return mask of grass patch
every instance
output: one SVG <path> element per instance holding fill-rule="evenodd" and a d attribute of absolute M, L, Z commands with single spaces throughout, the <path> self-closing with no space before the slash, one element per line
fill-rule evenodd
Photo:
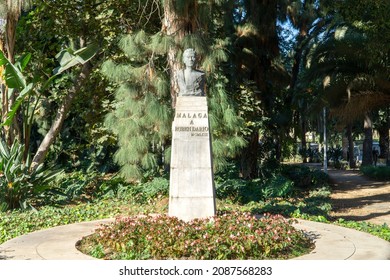
<path fill-rule="evenodd" d="M 350 228 L 369 233 L 390 242 L 390 228 L 387 224 L 379 225 L 374 224 L 365 222 L 347 221 L 343 219 L 340 219 L 336 221 L 335 220 L 334 224 Z"/>

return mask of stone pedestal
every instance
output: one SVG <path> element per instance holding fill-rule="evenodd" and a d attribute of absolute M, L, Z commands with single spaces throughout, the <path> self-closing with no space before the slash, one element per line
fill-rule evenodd
<path fill-rule="evenodd" d="M 172 143 L 169 198 L 169 216 L 175 216 L 185 221 L 189 221 L 196 218 L 206 218 L 216 215 L 215 194 L 213 176 L 211 142 L 209 125 L 207 101 L 206 97 L 194 96 L 177 97 L 175 117 L 172 126 Z"/>

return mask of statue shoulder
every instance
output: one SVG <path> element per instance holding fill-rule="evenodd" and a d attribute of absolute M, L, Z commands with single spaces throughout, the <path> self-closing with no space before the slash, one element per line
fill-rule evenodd
<path fill-rule="evenodd" d="M 204 74 L 206 73 L 200 70 L 195 70 L 195 73 L 200 76 L 202 75 L 206 75 Z"/>
<path fill-rule="evenodd" d="M 199 70 L 195 70 L 194 73 L 194 75 L 198 78 L 204 78 L 205 76 L 205 72 Z"/>

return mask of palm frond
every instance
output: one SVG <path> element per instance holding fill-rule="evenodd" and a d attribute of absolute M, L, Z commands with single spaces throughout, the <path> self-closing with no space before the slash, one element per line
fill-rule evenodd
<path fill-rule="evenodd" d="M 336 108 L 332 109 L 331 114 L 339 118 L 345 123 L 351 123 L 356 120 L 362 119 L 366 113 L 380 108 L 387 108 L 388 104 L 390 104 L 390 96 L 380 92 L 366 91 L 360 91 L 359 93 L 355 93 L 351 100 Z"/>

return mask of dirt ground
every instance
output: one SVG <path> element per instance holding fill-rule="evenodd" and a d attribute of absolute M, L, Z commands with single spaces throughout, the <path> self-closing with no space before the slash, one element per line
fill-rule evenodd
<path fill-rule="evenodd" d="M 338 218 L 343 218 L 347 220 L 364 221 L 381 225 L 385 223 L 390 226 L 390 182 L 379 182 L 371 180 L 361 174 L 356 170 L 329 170 L 329 175 L 332 181 L 332 192 L 331 197 L 333 209 L 332 216 Z"/>

